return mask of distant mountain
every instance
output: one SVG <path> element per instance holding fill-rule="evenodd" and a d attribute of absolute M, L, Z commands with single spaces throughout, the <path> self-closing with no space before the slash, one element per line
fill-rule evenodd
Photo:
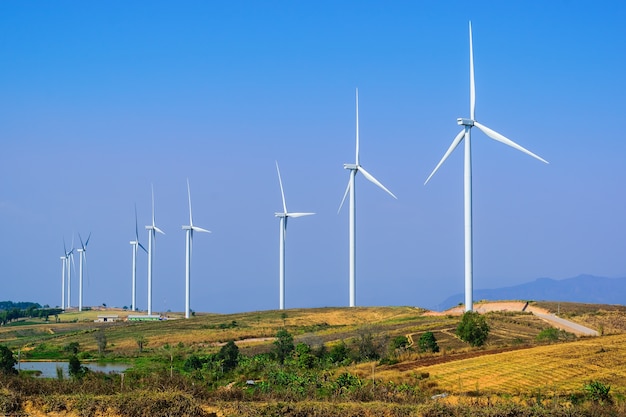
<path fill-rule="evenodd" d="M 557 280 L 546 278 L 540 278 L 528 283 L 496 289 L 489 289 L 475 290 L 473 298 L 475 302 L 482 300 L 496 301 L 501 300 L 523 300 L 577 302 L 597 304 L 615 304 L 626 305 L 626 278 L 610 278 L 587 275 L 580 275 L 569 279 Z M 464 302 L 464 294 L 457 294 L 448 298 L 439 305 L 444 310 Z"/>

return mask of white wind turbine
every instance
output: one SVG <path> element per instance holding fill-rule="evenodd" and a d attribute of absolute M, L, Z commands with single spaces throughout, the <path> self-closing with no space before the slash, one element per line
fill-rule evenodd
<path fill-rule="evenodd" d="M 472 30 L 470 21 L 469 26 L 470 54 L 470 119 L 458 118 L 457 123 L 463 127 L 450 146 L 440 161 L 425 182 L 425 185 L 464 138 L 465 142 L 464 147 L 464 211 L 465 233 L 465 311 L 473 311 L 473 250 L 472 213 L 471 144 L 470 140 L 471 136 L 471 128 L 475 126 L 489 137 L 525 153 L 547 164 L 547 161 L 500 134 L 485 126 L 475 120 L 475 93 Z"/>
<path fill-rule="evenodd" d="M 274 216 L 280 218 L 280 232 L 279 255 L 279 300 L 280 298 L 279 306 L 280 310 L 285 310 L 285 244 L 287 225 L 287 219 L 291 217 L 295 218 L 305 216 L 313 215 L 316 213 L 302 212 L 297 212 L 291 213 L 287 211 L 286 202 L 281 176 L 277 160 L 276 164 L 283 205 L 283 213 L 276 212 Z"/>
<path fill-rule="evenodd" d="M 192 251 L 193 237 L 194 231 L 198 232 L 211 233 L 210 231 L 193 225 L 192 214 L 192 209 L 190 191 L 189 180 L 187 179 L 189 210 L 190 222 L 188 226 L 183 225 L 182 229 L 186 231 L 186 287 L 185 310 L 185 318 L 190 318 L 190 275 Z"/>
<path fill-rule="evenodd" d="M 78 248 L 77 251 L 80 257 L 79 262 L 79 311 L 82 311 L 83 297 L 83 263 L 86 262 L 86 248 L 90 240 L 91 232 L 84 244 L 81 237 L 79 233 L 79 239 L 81 243 L 81 248 Z"/>
<path fill-rule="evenodd" d="M 350 269 L 349 283 L 350 299 L 350 307 L 356 306 L 356 204 L 355 179 L 357 172 L 361 172 L 367 179 L 396 199 L 397 197 L 361 166 L 359 156 L 359 127 L 358 104 L 358 89 L 356 89 L 356 160 L 355 164 L 344 164 L 344 168 L 350 170 L 350 176 L 348 184 L 339 208 L 340 211 L 349 192 L 350 193 L 349 238 L 349 247 Z"/>
<path fill-rule="evenodd" d="M 156 232 L 163 234 L 165 234 L 162 230 L 157 227 L 155 223 L 154 196 L 153 186 L 151 186 L 152 192 L 152 224 L 145 227 L 148 232 L 148 299 L 148 315 L 152 315 L 152 271 L 153 255 L 152 251 L 154 244 Z"/>
<path fill-rule="evenodd" d="M 136 262 L 138 247 L 141 247 L 147 254 L 147 251 L 143 245 L 139 242 L 138 231 L 137 210 L 135 204 L 135 240 L 129 242 L 132 246 L 132 287 L 131 310 L 136 312 Z"/>
<path fill-rule="evenodd" d="M 65 241 L 64 242 L 64 250 L 65 256 L 63 257 L 65 261 L 64 269 L 67 275 L 67 294 L 66 305 L 62 306 L 64 308 L 71 308 L 71 264 L 73 264 L 73 257 L 74 247 L 68 252 L 66 248 Z M 73 237 L 72 239 L 72 247 L 73 245 Z M 64 290 L 65 292 L 65 287 Z"/>

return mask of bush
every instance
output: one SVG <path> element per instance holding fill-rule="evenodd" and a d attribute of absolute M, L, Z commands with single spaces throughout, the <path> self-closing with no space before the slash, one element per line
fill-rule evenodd
<path fill-rule="evenodd" d="M 476 347 L 482 346 L 486 341 L 490 330 L 485 318 L 478 313 L 470 311 L 468 311 L 463 314 L 461 321 L 457 327 L 456 334 L 460 339 L 470 344 L 471 346 Z"/>
<path fill-rule="evenodd" d="M 331 363 L 335 365 L 340 365 L 349 363 L 350 350 L 347 346 L 343 340 L 338 344 L 334 345 L 331 349 L 328 355 L 328 358 Z"/>
<path fill-rule="evenodd" d="M 595 380 L 588 383 L 584 385 L 584 389 L 587 398 L 594 402 L 603 404 L 611 402 L 610 391 L 611 387 L 599 381 Z"/>
<path fill-rule="evenodd" d="M 434 353 L 439 352 L 439 347 L 436 340 L 435 335 L 429 331 L 422 334 L 419 339 L 418 344 L 419 352 L 427 352 L 429 351 Z"/>
<path fill-rule="evenodd" d="M 0 372 L 7 375 L 12 374 L 16 374 L 17 372 L 15 368 L 15 365 L 17 362 L 14 357 L 11 349 L 3 345 L 0 345 Z"/>
<path fill-rule="evenodd" d="M 218 359 L 222 360 L 223 371 L 227 372 L 236 368 L 238 364 L 239 358 L 239 350 L 236 344 L 231 340 L 222 347 L 217 355 Z"/>
<path fill-rule="evenodd" d="M 276 335 L 277 340 L 274 341 L 274 352 L 279 363 L 283 364 L 285 360 L 295 349 L 293 341 L 293 337 L 288 331 L 284 329 L 280 329 Z"/>
<path fill-rule="evenodd" d="M 87 368 L 81 365 L 80 361 L 76 355 L 71 355 L 69 359 L 68 370 L 69 375 L 74 378 L 82 378 L 85 374 L 87 372 Z"/>
<path fill-rule="evenodd" d="M 368 361 L 380 359 L 383 347 L 380 342 L 375 340 L 371 328 L 363 328 L 359 330 L 359 337 L 354 342 L 356 349 L 356 354 L 355 361 Z"/>

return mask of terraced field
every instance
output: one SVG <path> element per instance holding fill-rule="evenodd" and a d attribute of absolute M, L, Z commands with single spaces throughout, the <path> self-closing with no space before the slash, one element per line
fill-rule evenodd
<path fill-rule="evenodd" d="M 626 393 L 626 334 L 595 338 L 582 339 L 577 341 L 515 350 L 506 352 L 490 354 L 485 350 L 482 355 L 465 359 L 458 359 L 428 366 L 398 367 L 379 372 L 380 378 L 397 379 L 410 379 L 416 374 L 428 374 L 431 381 L 437 384 L 440 390 L 452 394 L 490 394 L 529 395 L 540 390 L 546 395 L 562 395 L 578 391 L 587 381 L 598 380 L 612 386 L 614 391 L 622 394 Z"/>

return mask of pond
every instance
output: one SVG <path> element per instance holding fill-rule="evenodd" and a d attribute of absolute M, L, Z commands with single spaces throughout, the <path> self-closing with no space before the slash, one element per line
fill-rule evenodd
<path fill-rule="evenodd" d="M 34 370 L 41 371 L 39 377 L 46 378 L 57 378 L 57 367 L 60 367 L 63 371 L 64 378 L 69 376 L 68 369 L 68 362 L 62 362 L 54 361 L 48 362 L 32 361 L 34 362 L 26 361 L 22 361 L 15 367 L 21 370 Z M 88 363 L 81 364 L 93 371 L 108 373 L 122 373 L 127 369 L 131 366 L 124 364 L 110 364 Z"/>

